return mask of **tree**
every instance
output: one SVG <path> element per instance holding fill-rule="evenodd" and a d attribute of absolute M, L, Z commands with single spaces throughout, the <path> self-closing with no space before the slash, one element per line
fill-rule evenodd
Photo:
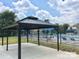
<path fill-rule="evenodd" d="M 64 33 L 65 34 L 69 26 L 69 24 L 62 24 L 64 25 L 59 25 L 59 29 L 60 37 L 60 45 L 62 43 L 61 40 L 61 35 Z"/>
<path fill-rule="evenodd" d="M 69 24 L 62 24 L 64 25 L 59 25 L 59 32 L 62 33 L 66 33 L 67 30 L 69 26 Z"/>
<path fill-rule="evenodd" d="M 10 25 L 15 23 L 15 20 L 16 16 L 14 12 L 7 10 L 1 13 L 0 14 L 0 27 L 2 27 Z"/>
<path fill-rule="evenodd" d="M 1 13 L 0 14 L 0 29 L 3 27 L 14 24 L 15 22 L 15 20 L 16 16 L 14 12 L 7 10 Z M 12 32 L 8 33 L 11 34 Z M 14 33 L 15 32 L 13 32 L 13 33 Z"/>
<path fill-rule="evenodd" d="M 64 29 L 63 25 L 59 25 L 59 31 L 60 33 L 64 33 Z"/>
<path fill-rule="evenodd" d="M 69 24 L 63 24 L 63 30 L 65 34 L 69 26 Z"/>

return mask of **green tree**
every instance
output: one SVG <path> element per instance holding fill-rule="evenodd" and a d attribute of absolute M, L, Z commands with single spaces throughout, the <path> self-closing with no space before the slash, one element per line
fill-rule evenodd
<path fill-rule="evenodd" d="M 59 31 L 60 33 L 64 33 L 64 29 L 63 25 L 59 25 Z"/>
<path fill-rule="evenodd" d="M 59 25 L 59 32 L 62 33 L 66 33 L 67 30 L 69 26 L 69 24 L 62 24 L 64 25 Z"/>
<path fill-rule="evenodd" d="M 15 23 L 15 20 L 16 16 L 14 12 L 7 10 L 1 13 L 0 14 L 0 27 L 2 27 L 10 25 Z"/>
<path fill-rule="evenodd" d="M 16 16 L 14 12 L 7 10 L 1 13 L 0 14 L 0 29 L 3 27 L 14 24 L 15 22 L 15 20 Z M 14 32 L 9 32 L 9 36 L 11 33 L 16 33 Z M 1 31 L 0 33 L 1 35 Z"/>
<path fill-rule="evenodd" d="M 63 30 L 65 34 L 69 26 L 69 24 L 63 24 Z"/>
<path fill-rule="evenodd" d="M 62 24 L 64 25 L 59 25 L 59 29 L 60 37 L 60 45 L 62 43 L 61 39 L 61 35 L 64 33 L 65 34 L 69 26 L 69 24 Z"/>

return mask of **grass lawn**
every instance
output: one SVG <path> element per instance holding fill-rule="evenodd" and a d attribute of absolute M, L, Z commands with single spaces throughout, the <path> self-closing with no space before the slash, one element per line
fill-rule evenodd
<path fill-rule="evenodd" d="M 10 44 L 14 44 L 18 43 L 18 38 L 16 37 L 9 37 L 9 39 L 8 43 Z M 23 43 L 27 41 L 25 38 L 21 38 L 23 39 L 21 40 Z M 4 37 L 4 46 L 6 43 L 6 37 Z M 0 39 L 0 46 L 1 44 L 1 37 Z"/>
<path fill-rule="evenodd" d="M 79 54 L 79 48 L 74 46 L 62 43 L 61 45 L 60 43 L 60 50 L 65 51 L 71 52 L 75 52 L 75 53 Z M 57 49 L 57 45 L 56 42 L 51 42 L 53 43 L 42 41 L 40 41 L 40 44 L 44 46 L 47 46 L 48 47 Z M 9 44 L 14 44 L 18 43 L 18 38 L 16 37 L 9 37 Z M 28 42 L 27 41 L 27 39 L 26 38 L 22 38 L 21 42 L 24 43 Z M 37 41 L 32 41 L 34 40 L 29 39 L 29 42 L 32 43 L 37 44 Z M 4 39 L 4 44 L 6 44 L 6 36 Z M 0 39 L 0 46 L 1 44 L 1 37 Z"/>

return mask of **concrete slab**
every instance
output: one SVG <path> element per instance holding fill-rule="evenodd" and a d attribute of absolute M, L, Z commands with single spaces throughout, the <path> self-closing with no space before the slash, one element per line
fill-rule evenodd
<path fill-rule="evenodd" d="M 22 46 L 22 59 L 79 59 L 79 55 L 78 55 L 74 53 L 72 53 L 60 51 L 59 52 L 55 49 L 42 46 L 39 46 L 35 44 L 29 43 L 23 43 Z M 17 44 L 12 44 L 14 45 L 9 45 L 9 51 L 6 51 L 6 46 L 0 46 L 0 59 L 18 59 L 18 50 L 17 46 L 18 48 Z"/>

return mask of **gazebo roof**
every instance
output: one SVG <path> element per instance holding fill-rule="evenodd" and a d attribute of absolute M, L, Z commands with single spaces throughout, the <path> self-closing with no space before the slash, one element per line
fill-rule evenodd
<path fill-rule="evenodd" d="M 16 22 L 15 24 L 4 27 L 1 29 L 17 29 L 17 26 L 20 25 L 21 29 L 34 29 L 47 28 L 52 28 L 57 26 L 54 24 L 52 24 L 48 22 L 42 21 L 35 17 L 27 17 L 21 20 Z"/>

